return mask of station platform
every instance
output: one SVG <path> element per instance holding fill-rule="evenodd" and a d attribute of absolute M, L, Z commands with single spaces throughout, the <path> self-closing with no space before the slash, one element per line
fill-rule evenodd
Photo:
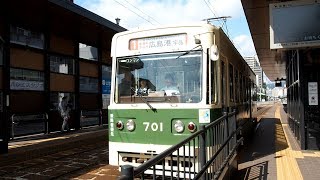
<path fill-rule="evenodd" d="M 287 115 L 283 108 L 282 104 L 276 103 L 260 116 L 258 125 L 254 136 L 248 146 L 246 146 L 241 150 L 238 168 L 239 172 L 239 179 L 258 179 L 299 180 L 303 179 L 310 180 L 316 180 L 320 179 L 320 151 L 301 150 L 291 130 L 287 121 Z"/>
<path fill-rule="evenodd" d="M 268 105 L 258 119 L 258 125 L 255 133 L 248 145 L 242 147 L 239 156 L 238 174 L 236 179 L 259 179 L 298 180 L 303 179 L 312 180 L 320 179 L 320 151 L 301 150 L 290 129 L 287 120 L 287 115 L 280 103 L 273 103 Z M 72 173 L 62 176 L 63 172 L 59 172 L 59 168 L 54 169 L 51 177 L 47 174 L 42 176 L 51 179 L 117 179 L 119 173 L 116 167 L 112 167 L 108 164 L 107 131 L 106 125 L 64 133 L 58 133 L 45 135 L 33 136 L 12 140 L 9 144 L 9 154 L 0 154 L 0 176 L 2 172 L 8 177 L 14 177 L 15 173 L 9 173 L 8 167 L 11 166 L 16 171 L 18 165 L 24 167 L 19 173 L 25 173 L 25 163 L 23 165 L 22 162 L 35 159 L 39 157 L 46 156 L 60 152 L 64 153 L 69 149 L 76 147 L 86 147 L 91 146 L 90 149 L 97 149 L 103 147 L 102 153 L 93 158 L 91 163 L 86 164 L 87 168 L 90 167 L 90 170 L 80 171 L 72 171 Z M 34 171 L 38 178 L 40 176 L 37 169 L 33 166 L 27 169 L 28 172 Z M 75 167 L 79 169 L 79 163 L 72 162 Z M 56 167 L 62 166 L 60 164 L 66 164 L 65 159 Z M 48 173 L 48 168 L 44 167 L 42 171 Z M 84 153 L 80 152 L 74 156 L 80 156 Z M 93 153 L 90 152 L 88 156 L 92 157 Z M 74 157 L 69 161 L 76 161 Z M 40 164 L 37 167 L 45 166 Z M 52 175 L 54 173 L 58 175 Z"/>

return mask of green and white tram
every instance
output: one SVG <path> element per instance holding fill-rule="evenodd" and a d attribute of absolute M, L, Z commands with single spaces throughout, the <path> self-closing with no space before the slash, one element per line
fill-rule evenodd
<path fill-rule="evenodd" d="M 249 130 L 253 123 L 251 119 L 254 107 L 252 99 L 255 76 L 232 43 L 221 29 L 212 25 L 203 23 L 204 24 L 191 24 L 183 26 L 171 26 L 122 32 L 115 35 L 112 40 L 112 85 L 109 112 L 109 164 L 119 166 L 126 164 L 137 166 L 143 163 L 153 155 L 158 154 L 187 137 L 198 130 L 200 124 L 208 124 L 221 116 L 223 111 L 237 110 L 237 125 Z"/>

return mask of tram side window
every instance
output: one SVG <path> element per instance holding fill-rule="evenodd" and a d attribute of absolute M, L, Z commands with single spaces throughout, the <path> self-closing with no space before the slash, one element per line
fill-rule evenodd
<path fill-rule="evenodd" d="M 239 92 L 239 102 L 242 102 L 243 98 L 242 97 L 242 88 L 243 86 L 242 85 L 243 81 L 242 80 L 243 78 L 241 72 L 239 75 L 239 86 L 238 86 L 240 91 Z"/>
<path fill-rule="evenodd" d="M 218 103 L 218 93 L 216 87 L 218 87 L 218 75 L 217 62 L 215 61 L 211 61 L 211 103 L 214 104 Z"/>
<path fill-rule="evenodd" d="M 247 86 L 246 91 L 246 101 L 248 102 L 250 98 L 250 79 L 248 78 L 246 78 L 246 86 L 247 84 L 246 88 Z"/>
<path fill-rule="evenodd" d="M 229 91 L 230 95 L 230 101 L 233 102 L 234 102 L 234 76 L 233 67 L 230 63 L 229 66 L 229 86 L 230 90 L 229 88 L 230 93 Z"/>
<path fill-rule="evenodd" d="M 239 83 L 238 72 L 239 71 L 235 70 L 235 77 L 234 75 L 235 79 L 235 88 L 237 89 L 239 87 Z M 239 93 L 238 92 L 240 91 L 236 90 L 235 93 L 235 102 L 239 102 Z"/>
<path fill-rule="evenodd" d="M 245 102 L 246 102 L 246 77 L 244 76 L 243 75 L 242 82 L 243 80 L 242 85 L 242 92 L 241 90 L 242 96 L 242 101 Z"/>
<path fill-rule="evenodd" d="M 244 92 L 243 90 L 244 96 L 244 102 L 247 102 L 248 99 L 247 96 L 248 82 L 247 77 L 244 77 L 244 90 L 243 88 Z"/>
<path fill-rule="evenodd" d="M 221 61 L 221 74 L 222 78 L 221 76 L 222 83 L 221 81 L 222 87 L 222 105 L 225 105 L 227 100 L 226 97 L 227 99 L 227 81 L 226 77 L 227 79 L 226 74 L 226 66 L 224 62 L 225 61 Z"/>

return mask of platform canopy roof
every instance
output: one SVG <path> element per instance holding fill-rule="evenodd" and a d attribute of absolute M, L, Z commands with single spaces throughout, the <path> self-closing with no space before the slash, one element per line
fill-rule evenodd
<path fill-rule="evenodd" d="M 280 50 L 270 49 L 270 33 L 269 26 L 270 28 L 269 17 L 269 3 L 284 2 L 285 0 L 278 1 L 272 0 L 241 0 L 242 4 L 247 20 L 257 54 L 262 68 L 265 73 L 270 80 L 273 81 L 277 79 L 282 79 L 280 78 L 286 79 L 286 73 L 285 71 L 286 67 L 285 52 Z"/>

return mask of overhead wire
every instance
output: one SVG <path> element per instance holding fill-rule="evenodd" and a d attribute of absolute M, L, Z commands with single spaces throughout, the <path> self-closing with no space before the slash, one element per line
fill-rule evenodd
<path fill-rule="evenodd" d="M 241 47 L 234 43 L 233 39 L 232 38 L 229 34 L 229 31 L 227 25 L 227 21 L 225 17 L 223 20 L 222 19 L 218 19 L 218 20 L 222 26 L 221 25 L 222 30 L 225 24 L 225 28 L 226 34 L 229 38 L 230 40 L 239 51 L 244 52 Z M 213 6 L 210 2 L 209 0 L 208 1 L 208 2 L 205 0 L 204 1 L 210 10 L 216 18 L 218 18 L 216 14 L 217 14 L 219 13 L 215 13 L 213 7 Z M 211 8 L 212 6 L 212 10 Z M 221 23 L 222 22 L 222 25 Z"/>
<path fill-rule="evenodd" d="M 162 24 L 155 19 L 141 10 L 137 7 L 128 1 L 127 0 L 123 0 L 125 1 L 133 7 L 139 11 L 143 14 L 147 16 L 149 18 L 156 22 L 160 25 Z"/>
<path fill-rule="evenodd" d="M 137 13 L 132 10 L 126 6 L 116 0 L 114 0 L 115 2 L 127 9 L 141 18 L 153 25 L 156 25 L 150 21 Z"/>
<path fill-rule="evenodd" d="M 210 5 L 212 4 L 209 5 L 207 1 L 206 0 L 202 0 L 204 1 L 206 5 L 210 10 L 216 19 L 217 17 L 217 16 L 213 9 L 212 9 Z M 219 21 L 221 25 L 221 27 L 223 27 L 223 23 L 221 24 L 220 19 Z"/>

